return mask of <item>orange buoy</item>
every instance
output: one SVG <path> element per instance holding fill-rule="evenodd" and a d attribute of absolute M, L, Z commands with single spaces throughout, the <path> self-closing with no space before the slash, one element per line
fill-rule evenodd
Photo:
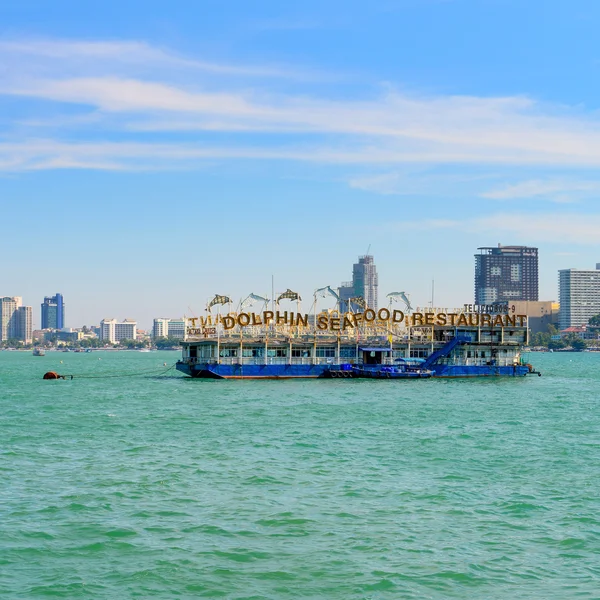
<path fill-rule="evenodd" d="M 46 372 L 43 376 L 43 379 L 60 379 L 58 378 L 62 377 L 55 372 L 51 371 L 50 372 Z"/>

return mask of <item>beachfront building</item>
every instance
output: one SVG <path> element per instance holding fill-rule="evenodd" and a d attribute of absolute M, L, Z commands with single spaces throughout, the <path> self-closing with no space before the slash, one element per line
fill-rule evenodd
<path fill-rule="evenodd" d="M 168 337 L 168 326 L 170 319 L 164 318 L 155 318 L 153 322 L 153 331 L 152 335 L 154 339 L 165 337 Z"/>
<path fill-rule="evenodd" d="M 155 339 L 163 337 L 168 337 L 180 339 L 185 339 L 186 321 L 185 319 L 154 318 L 152 337 Z"/>
<path fill-rule="evenodd" d="M 116 343 L 122 340 L 137 340 L 137 322 L 126 318 L 123 322 L 119 322 L 115 319 L 103 319 L 100 324 L 100 339 L 106 341 L 113 343 Z"/>
<path fill-rule="evenodd" d="M 5 341 L 11 339 L 16 339 L 28 343 L 32 343 L 32 307 L 28 306 L 22 306 L 22 297 L 0 297 L 0 341 Z"/>
<path fill-rule="evenodd" d="M 58 293 L 54 296 L 50 297 L 44 297 L 44 301 L 41 305 L 41 329 L 63 329 L 65 326 L 65 307 L 62 294 Z"/>
<path fill-rule="evenodd" d="M 19 297 L 2 297 L 0 300 L 0 341 L 4 341 L 16 337 L 16 313 L 17 309 L 21 304 L 23 300 Z"/>
<path fill-rule="evenodd" d="M 475 305 L 487 305 L 497 302 L 538 301 L 538 249 L 533 247 L 519 246 L 503 246 L 499 243 L 497 247 L 478 247 L 479 253 L 475 255 Z"/>
<path fill-rule="evenodd" d="M 509 314 L 527 315 L 527 323 L 531 334 L 542 332 L 547 332 L 550 325 L 558 327 L 559 323 L 559 303 L 555 301 L 517 301 L 508 303 Z"/>
<path fill-rule="evenodd" d="M 600 314 L 600 263 L 596 263 L 596 270 L 563 269 L 559 271 L 559 296 L 560 308 L 559 325 L 561 330 L 573 327 L 580 327 L 586 325 L 591 317 Z"/>
<path fill-rule="evenodd" d="M 20 306 L 17 310 L 17 325 L 16 338 L 27 344 L 32 343 L 33 339 L 32 335 L 33 327 L 33 308 L 30 306 Z"/>

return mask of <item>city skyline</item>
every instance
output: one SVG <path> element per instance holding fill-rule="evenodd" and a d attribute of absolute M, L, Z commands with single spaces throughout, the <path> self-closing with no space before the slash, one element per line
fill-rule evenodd
<path fill-rule="evenodd" d="M 504 246 L 499 244 L 491 247 L 480 247 L 475 255 L 475 271 L 476 291 L 475 304 L 489 304 L 494 302 L 529 301 L 539 299 L 535 292 L 538 288 L 537 274 L 538 256 L 538 248 L 523 246 Z M 328 286 L 339 294 L 343 305 L 346 300 L 355 295 L 360 295 L 355 289 L 354 284 L 364 286 L 366 281 L 370 282 L 371 288 L 366 295 L 378 299 L 378 275 L 373 254 L 358 256 L 358 261 L 353 266 L 353 281 Z M 146 314 L 152 314 L 151 323 L 143 322 L 142 331 L 156 331 L 157 321 L 164 322 L 163 327 L 167 327 L 166 322 L 171 321 L 177 323 L 178 333 L 181 328 L 181 319 L 185 317 L 194 317 L 206 315 L 207 303 L 216 295 L 213 293 L 206 297 L 205 302 L 195 310 L 189 305 L 187 312 L 180 315 L 158 316 L 152 305 L 146 305 Z M 506 288 L 502 287 L 508 284 L 508 290 L 516 285 L 520 290 L 523 285 L 531 291 L 527 297 L 513 293 L 505 297 L 500 294 L 496 297 L 483 297 L 477 300 L 477 282 L 479 277 L 484 277 L 482 281 L 488 281 L 490 274 L 503 279 L 508 278 L 496 292 Z M 130 315 L 121 320 L 105 315 L 97 321 L 88 320 L 81 324 L 73 326 L 67 329 L 78 329 L 85 325 L 102 327 L 102 321 L 112 321 L 116 323 L 139 322 L 138 315 Z M 434 292 L 432 284 L 428 299 L 416 300 L 409 291 L 407 293 L 412 305 L 417 308 L 431 306 Z M 532 265 L 519 272 L 518 278 L 512 282 L 515 262 L 529 261 Z M 304 307 L 308 308 L 313 302 L 313 293 L 320 291 L 318 288 L 300 293 L 305 298 Z M 54 302 L 59 298 L 64 311 L 64 300 L 62 294 L 58 293 L 52 297 L 45 297 L 42 310 L 49 300 Z M 240 297 L 226 293 L 232 300 L 233 310 L 248 294 L 244 293 Z M 560 284 L 557 284 L 556 296 L 545 298 L 539 297 L 540 301 L 547 302 L 558 301 L 560 294 Z M 435 306 L 457 307 L 473 303 L 463 301 L 452 304 L 444 304 L 436 301 Z M 280 294 L 273 278 L 271 284 L 276 297 Z M 324 308 L 328 300 L 318 300 L 320 309 Z M 493 265 L 500 265 L 500 272 L 493 274 Z M 485 269 L 478 267 L 480 261 L 487 261 Z M 33 330 L 43 329 L 33 320 Z M 572 271 L 589 272 L 588 270 L 573 268 Z M 333 307 L 335 300 L 329 297 L 329 302 Z M 559 279 L 565 270 L 558 270 Z M 122 310 L 118 309 L 116 314 L 123 314 Z M 483 269 L 488 273 L 484 276 Z M 265 293 L 265 298 L 270 294 Z M 359 307 L 354 306 L 354 311 Z M 18 297 L 20 303 L 22 298 Z M 596 263 L 596 268 L 600 263 Z"/>
<path fill-rule="evenodd" d="M 67 0 L 46 5 L 0 5 L 0 204 L 6 228 L 0 241 L 0 251 L 12 257 L 2 265 L 2 293 L 22 296 L 26 305 L 37 307 L 50 290 L 61 290 L 68 303 L 68 326 L 98 324 L 102 318 L 134 318 L 147 330 L 156 316 L 202 315 L 207 299 L 217 293 L 242 298 L 251 292 L 270 295 L 272 275 L 277 291 L 296 290 L 303 296 L 346 279 L 348 260 L 370 249 L 377 259 L 380 299 L 391 291 L 406 290 L 415 306 L 428 304 L 434 279 L 436 304 L 458 306 L 472 300 L 472 256 L 475 248 L 497 244 L 539 247 L 539 299 L 558 299 L 557 271 L 570 268 L 591 269 L 599 258 L 600 120 L 593 86 L 600 64 L 594 41 L 600 6 L 590 0 L 567 12 L 560 0 L 447 0 L 398 0 L 367 4 L 307 2 L 300 7 L 267 1 L 259 6 L 182 2 L 178 11 L 156 2 L 103 3 L 101 11 Z M 41 326 L 36 308 L 33 324 Z"/>

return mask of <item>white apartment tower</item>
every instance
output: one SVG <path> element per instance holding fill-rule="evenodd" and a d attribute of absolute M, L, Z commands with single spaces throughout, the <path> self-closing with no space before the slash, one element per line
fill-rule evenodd
<path fill-rule="evenodd" d="M 4 341 L 10 339 L 17 339 L 29 344 L 32 340 L 32 307 L 26 306 L 22 306 L 22 297 L 0 297 L 0 341 Z"/>
<path fill-rule="evenodd" d="M 108 341 L 115 344 L 115 329 L 116 319 L 103 319 L 100 323 L 100 339 L 104 341 Z"/>
<path fill-rule="evenodd" d="M 137 336 L 137 321 L 126 319 L 122 322 L 119 322 L 115 319 L 103 319 L 100 324 L 100 339 L 115 343 L 125 339 L 132 340 L 136 340 Z"/>
<path fill-rule="evenodd" d="M 567 269 L 559 271 L 559 300 L 560 304 L 559 323 L 560 329 L 565 329 L 569 327 L 586 325 L 591 317 L 600 314 L 600 263 L 598 263 L 595 270 L 589 270 Z"/>
<path fill-rule="evenodd" d="M 168 337 L 168 331 L 169 319 L 165 318 L 155 318 L 153 322 L 153 338 L 155 339 L 163 337 Z"/>
<path fill-rule="evenodd" d="M 180 339 L 185 339 L 186 319 L 155 318 L 153 326 L 153 338 L 168 337 Z"/>
<path fill-rule="evenodd" d="M 33 308 L 30 306 L 20 306 L 17 310 L 17 338 L 27 344 L 33 342 L 32 333 L 33 327 L 32 323 L 33 313 Z"/>

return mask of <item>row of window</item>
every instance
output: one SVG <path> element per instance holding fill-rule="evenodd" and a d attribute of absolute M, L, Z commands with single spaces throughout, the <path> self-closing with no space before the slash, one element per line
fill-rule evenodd
<path fill-rule="evenodd" d="M 242 349 L 242 358 L 265 358 L 265 347 L 249 347 Z M 200 346 L 197 350 L 197 354 L 198 358 L 212 358 L 216 357 L 216 346 Z M 334 347 L 317 347 L 315 356 L 318 358 L 335 358 L 337 349 Z M 269 358 L 280 358 L 288 356 L 288 348 L 283 347 L 279 348 L 267 348 L 266 356 Z M 312 348 L 292 348 L 292 358 L 312 358 Z M 427 358 L 431 352 L 430 348 L 426 347 L 424 348 L 411 348 L 410 353 L 410 358 Z M 221 348 L 218 355 L 222 358 L 237 358 L 239 355 L 239 348 Z M 340 359 L 356 359 L 356 349 L 349 347 L 342 347 L 340 350 Z M 467 350 L 467 358 L 484 358 L 490 355 L 485 350 L 477 351 Z M 394 350 L 392 353 L 392 358 L 406 358 L 406 350 Z M 502 353 L 507 353 L 508 349 L 502 349 Z"/>
<path fill-rule="evenodd" d="M 242 348 L 242 357 L 265 357 L 265 347 L 250 347 L 248 348 Z M 321 358 L 332 358 L 336 356 L 336 347 L 317 347 L 315 356 Z M 272 348 L 266 348 L 266 357 L 288 357 L 288 348 L 284 347 Z M 308 358 L 312 357 L 312 348 L 292 348 L 292 358 Z M 220 357 L 226 358 L 229 357 L 237 357 L 239 354 L 239 348 L 222 348 L 219 353 Z M 355 357 L 355 350 L 350 348 L 340 348 L 340 356 L 344 358 Z M 200 347 L 199 357 L 212 357 L 211 347 Z"/>
<path fill-rule="evenodd" d="M 262 346 L 258 347 L 250 347 L 242 348 L 242 357 L 247 358 L 260 358 L 265 356 L 265 347 Z M 317 347 L 314 355 L 318 358 L 335 358 L 337 355 L 337 348 L 333 346 L 331 347 Z M 214 358 L 216 355 L 216 346 L 199 346 L 196 350 L 196 356 L 200 358 Z M 291 356 L 294 358 L 309 358 L 313 356 L 313 347 L 305 347 L 303 348 L 293 347 Z M 266 357 L 287 357 L 289 348 L 283 347 L 271 348 L 267 347 L 266 352 Z M 239 348 L 221 348 L 218 355 L 223 358 L 235 357 L 239 357 Z M 356 358 L 356 347 L 340 347 L 340 358 Z M 394 351 L 394 356 L 404 356 L 402 351 Z"/>

